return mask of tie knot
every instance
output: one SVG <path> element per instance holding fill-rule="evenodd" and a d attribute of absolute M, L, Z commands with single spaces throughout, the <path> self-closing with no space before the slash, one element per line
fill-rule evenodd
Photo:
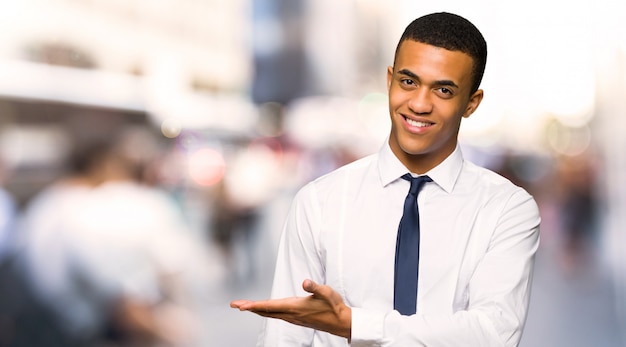
<path fill-rule="evenodd" d="M 415 195 L 417 195 L 422 186 L 427 182 L 431 182 L 432 180 L 429 176 L 425 175 L 414 177 L 410 174 L 408 173 L 404 175 L 403 174 L 402 178 L 410 182 L 410 194 Z"/>

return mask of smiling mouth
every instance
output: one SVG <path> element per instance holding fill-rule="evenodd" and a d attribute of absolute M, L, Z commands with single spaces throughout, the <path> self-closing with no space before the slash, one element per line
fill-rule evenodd
<path fill-rule="evenodd" d="M 435 123 L 417 121 L 410 119 L 404 116 L 403 116 L 406 121 L 410 126 L 415 127 L 428 127 L 433 125 Z"/>

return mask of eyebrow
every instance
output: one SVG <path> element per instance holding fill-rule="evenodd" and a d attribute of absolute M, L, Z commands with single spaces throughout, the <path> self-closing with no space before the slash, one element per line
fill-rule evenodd
<path fill-rule="evenodd" d="M 459 88 L 459 86 L 451 80 L 439 80 L 434 82 L 434 85 L 443 86 L 448 86 L 452 87 Z M 399 74 L 405 75 L 418 81 L 420 81 L 420 79 L 418 75 L 407 69 L 403 69 L 398 71 L 398 75 Z"/>

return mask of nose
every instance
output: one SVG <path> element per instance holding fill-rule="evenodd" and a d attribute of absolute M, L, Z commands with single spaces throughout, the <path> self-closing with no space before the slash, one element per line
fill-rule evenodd
<path fill-rule="evenodd" d="M 433 106 L 432 100 L 431 98 L 432 96 L 429 89 L 424 87 L 420 87 L 413 91 L 408 102 L 408 106 L 410 110 L 416 114 L 427 114 L 432 112 Z"/>

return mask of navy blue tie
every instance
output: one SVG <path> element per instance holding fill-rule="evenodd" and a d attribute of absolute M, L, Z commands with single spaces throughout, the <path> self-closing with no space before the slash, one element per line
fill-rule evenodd
<path fill-rule="evenodd" d="M 426 182 L 433 181 L 427 176 L 412 177 L 410 174 L 406 174 L 401 177 L 406 180 L 410 181 L 410 190 L 406 197 L 404 205 L 404 211 L 400 223 L 397 236 L 394 281 L 394 309 L 398 311 L 403 315 L 411 315 L 416 313 L 417 290 L 419 261 L 419 245 L 420 241 L 419 220 L 419 215 L 417 203 L 417 197 L 420 189 Z"/>

